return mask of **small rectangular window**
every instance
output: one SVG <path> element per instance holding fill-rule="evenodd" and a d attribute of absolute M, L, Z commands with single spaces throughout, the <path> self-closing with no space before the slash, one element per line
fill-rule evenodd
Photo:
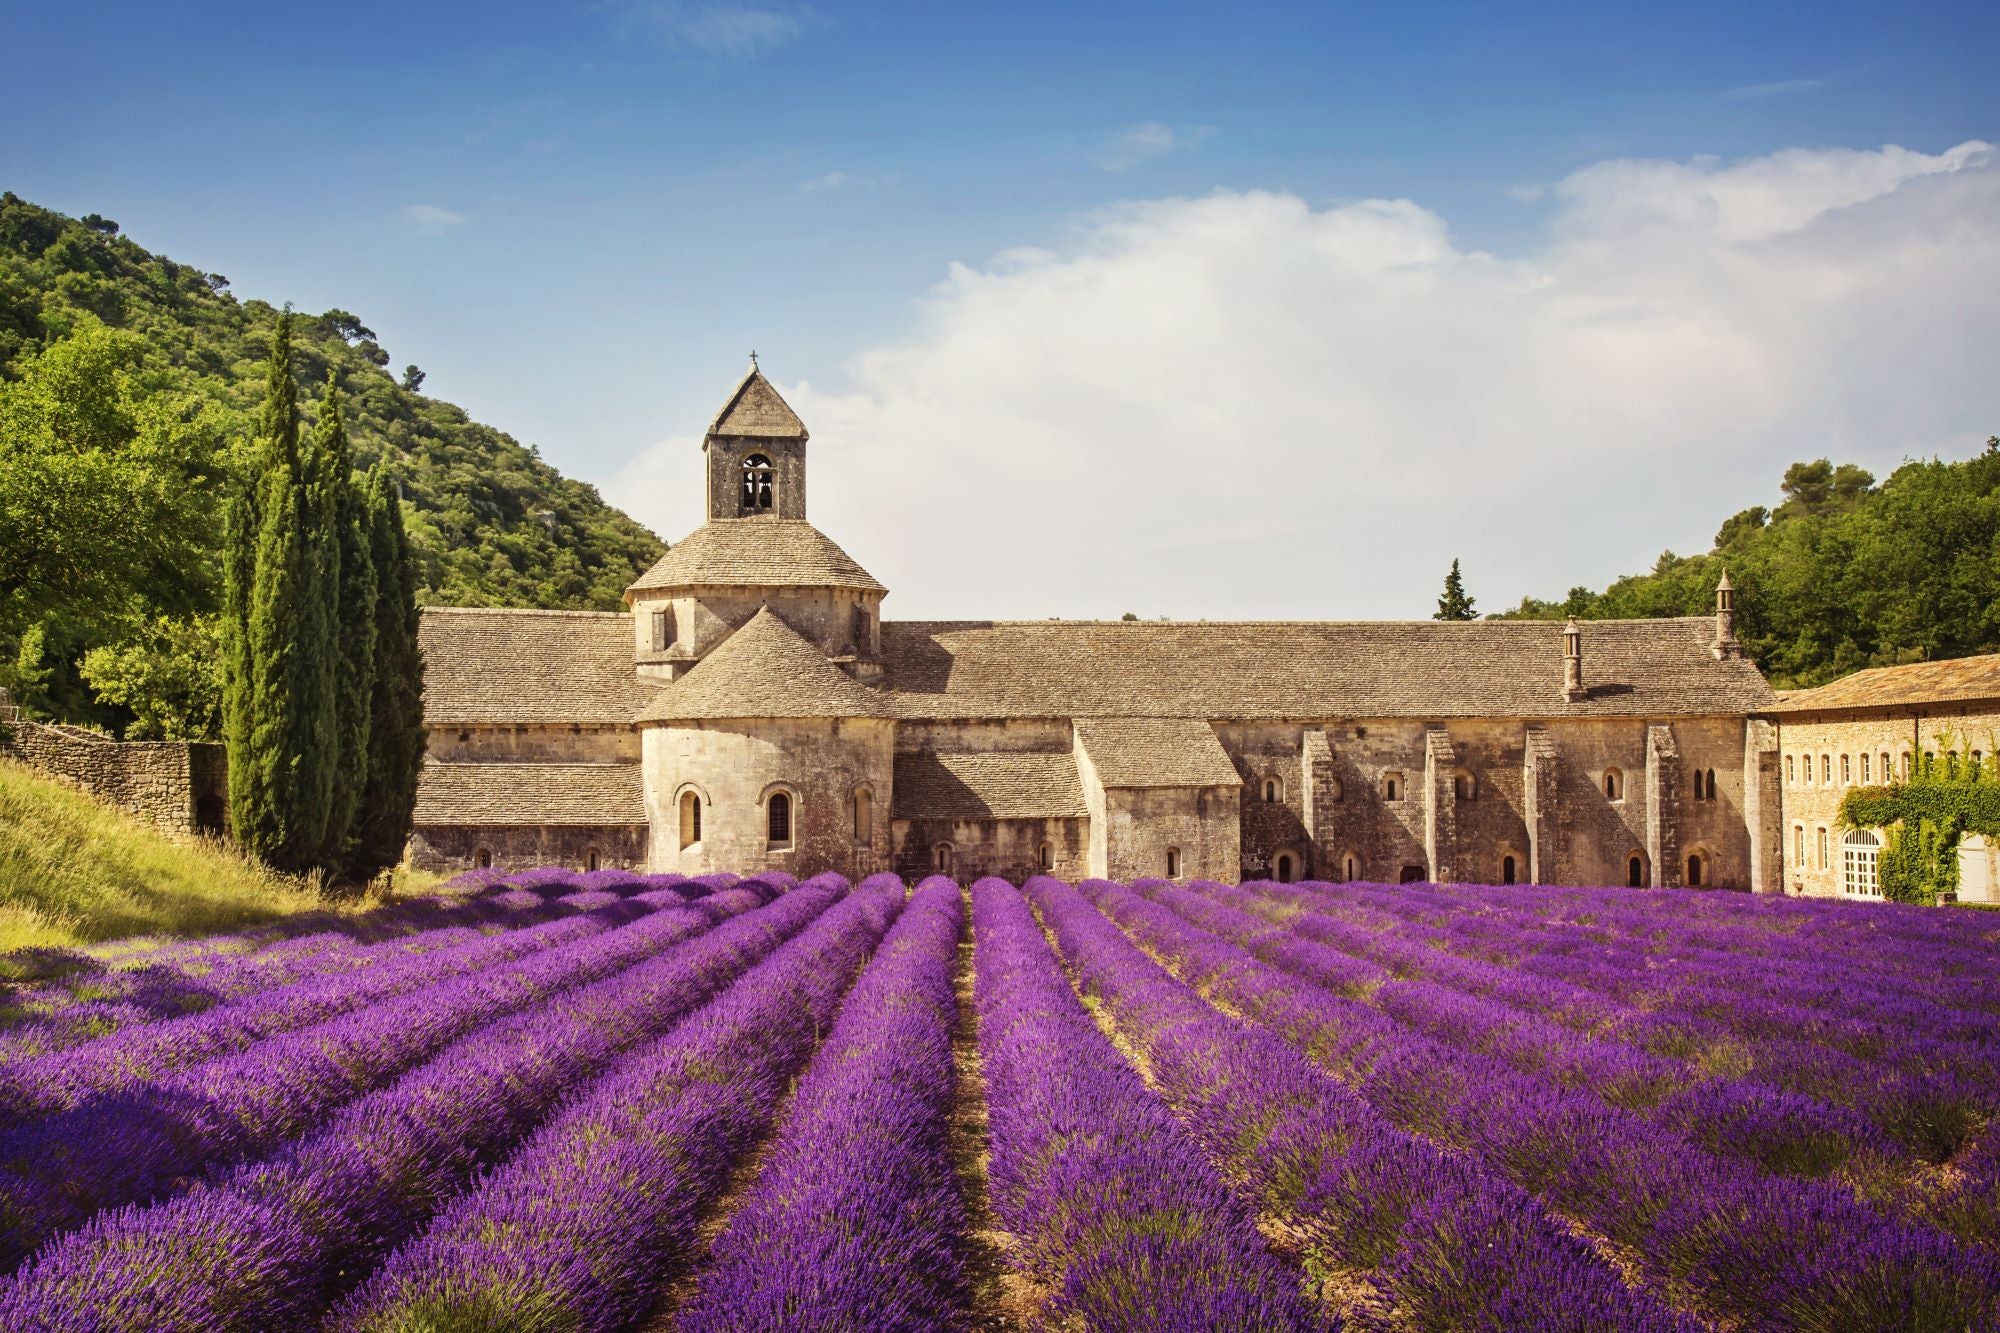
<path fill-rule="evenodd" d="M 657 651 L 667 648 L 668 611 L 661 609 L 652 612 L 651 620 L 652 630 L 652 648 Z"/>

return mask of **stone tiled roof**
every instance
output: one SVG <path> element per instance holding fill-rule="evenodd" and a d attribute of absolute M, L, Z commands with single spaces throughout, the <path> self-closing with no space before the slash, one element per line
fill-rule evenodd
<path fill-rule="evenodd" d="M 427 723 L 550 724 L 628 723 L 659 690 L 661 682 L 634 675 L 632 618 L 626 613 L 426 607 L 421 616 L 420 641 L 425 657 L 425 715 Z"/>
<path fill-rule="evenodd" d="M 1181 718 L 1080 718 L 1075 725 L 1076 737 L 1098 773 L 1099 781 L 1107 788 L 1239 786 L 1240 776 L 1207 721 Z"/>
<path fill-rule="evenodd" d="M 639 716 L 640 721 L 675 721 L 731 718 L 806 718 L 888 716 L 879 692 L 854 680 L 766 606 L 686 674 L 660 692 Z"/>
<path fill-rule="evenodd" d="M 922 752 L 895 755 L 892 817 L 900 819 L 1085 818 L 1087 813 L 1074 753 L 943 753 Z"/>
<path fill-rule="evenodd" d="M 418 826 L 521 825 L 624 826 L 647 823 L 638 764 L 502 763 L 426 763 L 421 771 L 413 823 Z"/>
<path fill-rule="evenodd" d="M 803 520 L 758 518 L 716 520 L 705 525 L 674 546 L 626 592 L 708 585 L 767 587 L 843 587 L 879 592 L 887 590 L 830 539 Z"/>
<path fill-rule="evenodd" d="M 1289 719 L 1725 715 L 1766 711 L 1774 698 L 1761 673 L 1748 660 L 1713 658 L 1714 621 L 1701 617 L 1636 621 L 1595 621 L 1582 624 L 1586 698 L 1572 705 L 1562 698 L 1562 624 L 1542 621 L 1406 622 L 884 622 L 885 673 L 898 716 L 907 718 L 1066 717 L 1171 717 L 1228 720 Z"/>
<path fill-rule="evenodd" d="M 1851 709 L 1898 707 L 1915 708 L 1938 704 L 2000 700 L 2000 655 L 1985 655 L 1863 670 L 1816 688 L 1784 692 L 1771 711 L 1786 714 Z"/>
<path fill-rule="evenodd" d="M 802 422 L 754 364 L 711 423 L 708 434 L 715 436 L 768 438 L 807 439 L 808 434 Z"/>

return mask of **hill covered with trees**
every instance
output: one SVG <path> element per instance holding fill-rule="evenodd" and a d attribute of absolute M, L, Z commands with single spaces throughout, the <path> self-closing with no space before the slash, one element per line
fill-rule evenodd
<path fill-rule="evenodd" d="M 1528 598 L 1503 617 L 1596 619 L 1709 614 L 1716 582 L 1726 566 L 1738 590 L 1736 627 L 1747 651 L 1779 688 L 1817 685 L 1865 667 L 2000 652 L 2000 439 L 1989 438 L 1984 451 L 1965 461 L 1908 461 L 1880 483 L 1864 468 L 1822 460 L 1793 464 L 1783 476 L 1781 504 L 1747 508 L 1723 522 L 1710 553 L 1685 557 L 1663 552 L 1652 571 L 1619 579 L 1601 592 L 1578 586 L 1559 602 Z"/>
<path fill-rule="evenodd" d="M 217 630 L 222 505 L 249 465 L 277 308 L 232 294 L 226 279 L 148 252 L 97 215 L 74 220 L 8 194 L 0 195 L 0 681 L 30 713 L 152 737 L 214 737 L 220 697 Z M 425 603 L 613 609 L 621 591 L 665 549 L 652 533 L 604 501 L 594 487 L 563 477 L 532 448 L 423 393 L 417 367 L 392 375 L 389 354 L 357 315 L 338 309 L 296 319 L 296 359 L 311 419 L 331 382 L 340 388 L 357 468 L 385 460 L 399 487 Z"/>

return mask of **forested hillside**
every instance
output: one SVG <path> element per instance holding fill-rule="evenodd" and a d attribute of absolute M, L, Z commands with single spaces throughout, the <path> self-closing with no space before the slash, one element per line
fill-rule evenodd
<path fill-rule="evenodd" d="M 1650 573 L 1625 577 L 1599 593 L 1577 586 L 1560 602 L 1526 599 L 1506 617 L 1595 619 L 1708 614 L 1714 607 L 1714 587 L 1725 565 L 1737 588 L 1737 629 L 1747 651 L 1779 688 L 1820 684 L 1860 668 L 2000 651 L 2000 439 L 1989 439 L 1983 452 L 1966 461 L 1909 461 L 1881 483 L 1860 467 L 1820 460 L 1795 464 L 1784 475 L 1780 505 L 1745 509 L 1723 523 L 1708 554 L 1686 557 L 1664 552 Z"/>
<path fill-rule="evenodd" d="M 236 298 L 225 279 L 148 252 L 101 217 L 72 218 L 0 194 L 0 683 L 34 713 L 151 736 L 213 736 L 217 693 L 213 672 L 222 500 L 248 456 L 277 309 L 262 300 Z M 417 367 L 392 374 L 389 354 L 357 315 L 337 309 L 297 320 L 297 360 L 311 415 L 331 376 L 341 389 L 357 467 L 387 456 L 398 481 L 421 572 L 423 602 L 615 609 L 622 589 L 664 549 L 659 540 L 584 484 L 563 477 L 532 448 L 423 393 Z"/>

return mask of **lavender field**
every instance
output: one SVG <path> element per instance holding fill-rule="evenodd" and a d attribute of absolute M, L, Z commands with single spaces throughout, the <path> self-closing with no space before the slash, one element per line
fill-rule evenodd
<path fill-rule="evenodd" d="M 708 877 L 534 871 L 467 877 L 439 895 L 356 918 L 298 919 L 231 937 L 11 960 L 39 979 L 0 997 L 0 1322 L 8 1330 L 550 1330 L 1610 1330 L 1979 1330 L 2000 1320 L 2000 916 L 1682 891 L 1302 884 L 1032 883 Z"/>

